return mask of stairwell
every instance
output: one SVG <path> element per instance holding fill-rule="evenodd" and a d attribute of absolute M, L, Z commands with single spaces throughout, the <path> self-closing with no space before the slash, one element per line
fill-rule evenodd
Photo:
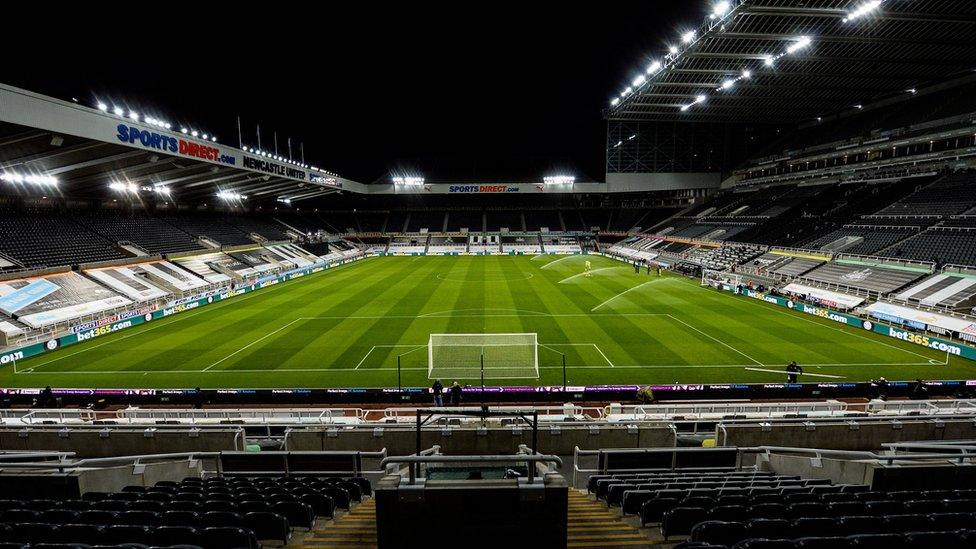
<path fill-rule="evenodd" d="M 649 548 L 657 545 L 635 526 L 625 522 L 616 509 L 608 508 L 605 503 L 593 500 L 578 490 L 570 489 L 568 500 L 568 548 L 597 548 L 601 549 L 618 548 Z"/>
<path fill-rule="evenodd" d="M 300 540 L 294 540 L 289 544 L 288 548 L 315 549 L 321 549 L 325 548 L 334 549 L 364 549 L 377 547 L 376 518 L 375 499 L 369 498 L 354 507 L 348 512 L 332 520 L 318 521 L 309 533 Z"/>

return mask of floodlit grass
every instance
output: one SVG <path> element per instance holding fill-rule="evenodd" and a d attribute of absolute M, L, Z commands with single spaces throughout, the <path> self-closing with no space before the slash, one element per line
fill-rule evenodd
<path fill-rule="evenodd" d="M 700 287 L 697 281 L 671 275 L 635 274 L 631 266 L 598 256 L 486 257 L 390 257 L 369 259 L 22 361 L 0 371 L 0 386 L 117 387 L 396 387 L 399 355 L 404 386 L 428 386 L 426 343 L 430 333 L 536 332 L 539 340 L 540 379 L 490 379 L 491 384 L 562 385 L 561 359 L 565 354 L 569 384 L 783 382 L 785 374 L 757 370 L 780 370 L 794 359 L 810 374 L 802 382 L 857 381 L 883 376 L 892 379 L 970 378 L 971 362 L 955 358 L 945 365 L 945 356 L 928 349 L 749 299 Z M 593 263 L 593 277 L 579 276 L 587 258 Z"/>

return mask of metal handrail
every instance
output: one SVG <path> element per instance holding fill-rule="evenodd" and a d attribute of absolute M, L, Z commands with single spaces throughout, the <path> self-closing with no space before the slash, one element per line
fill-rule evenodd
<path fill-rule="evenodd" d="M 528 466 L 528 479 L 531 484 L 535 477 L 534 467 L 529 464 L 540 463 L 549 463 L 561 467 L 563 462 L 561 458 L 555 455 L 535 454 L 528 455 L 524 454 L 515 455 L 471 455 L 467 456 L 453 455 L 432 455 L 426 456 L 422 455 L 400 456 L 387 457 L 381 461 L 381 467 L 385 468 L 392 464 L 409 464 L 409 484 L 416 484 L 417 473 L 413 464 L 417 465 L 416 469 L 419 469 L 419 465 L 433 463 L 497 463 L 526 462 Z"/>

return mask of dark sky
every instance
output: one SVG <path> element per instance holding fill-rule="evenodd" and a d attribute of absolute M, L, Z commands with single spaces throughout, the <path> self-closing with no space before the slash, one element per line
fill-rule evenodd
<path fill-rule="evenodd" d="M 708 7 L 704 0 L 562 3 L 524 1 L 517 3 L 413 3 L 398 7 L 379 2 L 359 3 L 343 12 L 320 9 L 343 3 L 258 3 L 250 12 L 244 3 L 183 4 L 176 16 L 163 4 L 88 5 L 73 9 L 54 22 L 45 12 L 24 13 L 18 25 L 5 25 L 5 43 L 25 46 L 4 56 L 0 81 L 62 98 L 125 104 L 175 123 L 188 123 L 216 133 L 223 143 L 237 145 L 235 118 L 242 116 L 245 144 L 255 145 L 254 126 L 260 122 L 264 147 L 269 150 L 273 131 L 277 131 L 282 152 L 286 135 L 304 142 L 307 162 L 365 183 L 385 179 L 391 170 L 420 171 L 429 181 L 472 180 L 537 180 L 548 173 L 570 171 L 581 180 L 603 180 L 605 124 L 601 111 L 651 57 L 659 55 L 680 26 L 700 23 Z M 44 21 L 42 34 L 31 21 Z"/>

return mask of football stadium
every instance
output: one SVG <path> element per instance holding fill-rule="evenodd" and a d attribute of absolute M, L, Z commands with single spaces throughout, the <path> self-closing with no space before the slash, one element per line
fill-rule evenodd
<path fill-rule="evenodd" d="M 288 56 L 228 57 L 250 69 L 103 48 L 99 31 L 77 37 L 88 59 L 16 52 L 0 83 L 0 549 L 404 548 L 459 543 L 475 547 L 743 549 L 923 549 L 976 547 L 976 3 L 959 0 L 696 0 L 624 6 L 613 22 L 591 8 L 568 14 L 528 6 L 518 18 L 499 9 L 449 29 L 421 9 L 304 26 L 304 31 L 248 30 L 254 41 L 288 43 Z M 346 48 L 368 36 L 386 51 L 383 72 L 370 52 Z M 212 44 L 239 42 L 242 30 L 216 30 Z M 278 71 L 252 70 L 265 57 Z"/>

